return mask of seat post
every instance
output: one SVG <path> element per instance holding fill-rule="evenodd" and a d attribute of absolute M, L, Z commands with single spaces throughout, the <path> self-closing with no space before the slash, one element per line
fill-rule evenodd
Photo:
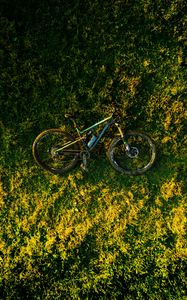
<path fill-rule="evenodd" d="M 74 129 L 75 128 L 77 128 L 76 121 L 75 123 L 74 116 L 72 114 L 68 113 L 65 114 L 65 118 L 69 119 L 68 118 L 72 121 Z"/>
<path fill-rule="evenodd" d="M 73 128 L 77 131 L 79 137 L 81 137 L 80 132 L 78 128 L 75 120 L 73 116 L 70 116 L 70 120 L 71 120 L 73 124 Z"/>

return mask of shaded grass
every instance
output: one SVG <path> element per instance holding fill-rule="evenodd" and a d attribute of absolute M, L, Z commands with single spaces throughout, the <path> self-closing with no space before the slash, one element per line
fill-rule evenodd
<path fill-rule="evenodd" d="M 184 119 L 186 115 L 184 104 L 186 98 L 185 21 L 185 1 L 176 1 L 166 5 L 157 0 L 154 5 L 149 1 L 142 1 L 135 3 L 115 1 L 103 4 L 95 1 L 82 4 L 75 0 L 70 4 L 56 0 L 54 3 L 50 2 L 35 3 L 31 9 L 30 2 L 23 6 L 21 0 L 17 5 L 11 4 L 15 13 L 7 12 L 5 3 L 0 17 L 2 49 L 0 53 L 2 64 L 0 98 L 1 96 L 0 193 L 1 227 L 0 261 L 1 265 L 0 281 L 3 299 L 148 299 L 185 300 L 186 236 L 186 168 Z M 66 126 L 68 132 L 72 126 L 63 117 L 66 111 L 77 112 L 77 124 L 88 126 L 102 116 L 108 115 L 113 104 L 118 108 L 124 128 L 140 129 L 149 133 L 156 143 L 157 149 L 157 159 L 152 169 L 143 175 L 132 177 L 118 174 L 110 165 L 104 152 L 113 136 L 112 130 L 102 146 L 94 153 L 89 162 L 89 174 L 85 173 L 79 168 L 63 176 L 58 176 L 47 173 L 36 166 L 31 152 L 32 142 L 39 132 L 47 128 Z"/>

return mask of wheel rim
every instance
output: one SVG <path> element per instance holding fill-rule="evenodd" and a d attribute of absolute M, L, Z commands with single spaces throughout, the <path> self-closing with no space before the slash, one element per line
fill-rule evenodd
<path fill-rule="evenodd" d="M 72 145 L 66 148 L 66 151 L 58 151 L 58 149 L 62 147 L 64 144 L 69 142 L 70 138 L 66 136 L 63 132 L 53 131 L 54 132 L 49 132 L 44 135 L 37 141 L 35 150 L 36 154 L 36 157 L 39 163 L 45 168 L 51 170 L 62 170 L 73 164 L 77 159 L 78 155 L 77 149 L 77 145 Z"/>
<path fill-rule="evenodd" d="M 134 173 L 142 172 L 146 169 L 152 164 L 153 160 L 153 145 L 150 139 L 144 135 L 142 134 L 143 135 L 136 133 L 138 134 L 130 134 L 126 136 L 125 140 L 128 144 L 129 146 L 129 150 L 127 150 L 127 148 L 123 141 L 121 139 L 117 140 L 116 144 L 113 149 L 112 155 L 114 164 L 115 164 L 123 170 L 129 173 L 136 174 Z"/>

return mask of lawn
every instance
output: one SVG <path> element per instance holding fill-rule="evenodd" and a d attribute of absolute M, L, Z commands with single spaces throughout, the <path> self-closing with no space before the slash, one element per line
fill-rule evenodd
<path fill-rule="evenodd" d="M 144 0 L 138 2 L 130 1 L 64 1 L 19 1 L 2 2 L 0 17 L 0 60 L 1 64 L 0 107 L 0 220 L 1 224 L 0 257 L 1 299 L 89 299 L 186 300 L 186 264 L 187 254 L 186 231 L 186 146 L 185 123 L 186 112 L 184 104 L 187 95 L 186 82 L 186 1 L 178 0 L 168 2 Z M 109 115 L 113 105 L 118 110 L 124 130 L 131 129 L 143 130 L 149 134 L 156 144 L 157 158 L 153 167 L 142 176 L 129 176 L 118 173 L 112 168 L 105 154 L 107 148 L 115 133 L 112 129 L 98 149 L 93 154 L 88 162 L 89 172 L 85 172 L 79 167 L 64 175 L 54 175 L 41 170 L 32 157 L 32 142 L 43 129 L 61 127 L 73 133 L 70 122 L 64 118 L 65 113 L 70 112 L 76 113 L 79 127 L 92 125 L 96 121 Z"/>

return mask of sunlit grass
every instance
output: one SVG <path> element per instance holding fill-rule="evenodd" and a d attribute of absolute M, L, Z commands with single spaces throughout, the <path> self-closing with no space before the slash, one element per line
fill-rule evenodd
<path fill-rule="evenodd" d="M 184 52 L 183 1 L 176 1 L 167 7 L 159 1 L 160 8 L 153 7 L 150 2 L 135 4 L 128 2 L 115 1 L 101 7 L 97 1 L 87 3 L 87 9 L 80 8 L 76 0 L 70 4 L 64 2 L 64 8 L 58 0 L 56 10 L 48 4 L 39 4 L 34 24 L 29 13 L 26 27 L 22 16 L 23 29 L 5 17 L 0 19 L 2 31 L 1 73 L 3 85 L 0 94 L 2 100 L 0 130 L 1 137 L 0 152 L 0 210 L 1 218 L 0 235 L 0 279 L 2 299 L 118 299 L 185 300 L 185 270 L 187 253 L 186 234 L 186 147 L 185 124 L 186 113 L 184 103 L 186 96 L 186 73 Z M 89 173 L 84 172 L 79 166 L 71 172 L 63 175 L 54 175 L 40 169 L 35 163 L 31 151 L 34 138 L 43 130 L 49 128 L 59 128 L 73 132 L 71 124 L 63 116 L 68 111 L 77 112 L 77 121 L 80 126 L 88 126 L 100 118 L 110 114 L 112 105 L 117 108 L 125 131 L 129 129 L 138 129 L 149 133 L 156 145 L 157 157 L 154 166 L 144 175 L 134 177 L 120 174 L 114 170 L 107 159 L 105 153 L 115 133 L 113 129 L 108 133 L 103 143 L 88 161 Z"/>

